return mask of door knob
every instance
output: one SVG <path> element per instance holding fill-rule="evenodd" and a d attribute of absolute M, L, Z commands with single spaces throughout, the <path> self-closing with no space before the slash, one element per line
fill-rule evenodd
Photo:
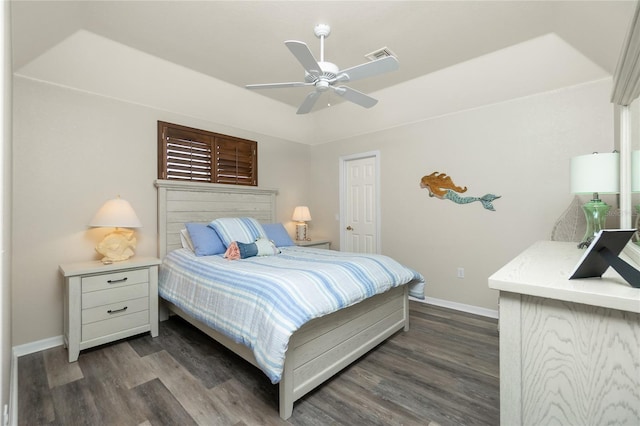
<path fill-rule="evenodd" d="M 350 225 L 346 227 L 346 230 L 350 231 L 354 230 L 353 229 Z"/>

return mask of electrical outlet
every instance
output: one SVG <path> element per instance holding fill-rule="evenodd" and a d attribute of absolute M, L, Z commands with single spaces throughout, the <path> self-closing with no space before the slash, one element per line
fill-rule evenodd
<path fill-rule="evenodd" d="M 463 267 L 458 267 L 457 270 L 457 277 L 463 279 L 465 275 L 465 272 Z"/>

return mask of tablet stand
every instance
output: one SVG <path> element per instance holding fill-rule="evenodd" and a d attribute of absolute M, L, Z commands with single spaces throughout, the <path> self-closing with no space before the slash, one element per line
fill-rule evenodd
<path fill-rule="evenodd" d="M 569 279 L 599 277 L 611 266 L 617 271 L 619 275 L 631 285 L 636 288 L 640 288 L 640 271 L 621 259 L 618 255 L 637 230 L 622 229 L 620 230 L 603 230 L 599 231 L 575 268 Z"/>
<path fill-rule="evenodd" d="M 605 259 L 608 264 L 624 279 L 633 287 L 640 288 L 640 271 L 639 271 L 623 260 L 618 256 L 612 253 L 608 248 L 604 247 L 598 252 L 601 257 Z"/>

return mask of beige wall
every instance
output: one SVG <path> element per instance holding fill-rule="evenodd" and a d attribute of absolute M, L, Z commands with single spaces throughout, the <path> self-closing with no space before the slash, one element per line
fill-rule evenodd
<path fill-rule="evenodd" d="M 572 199 L 569 193 L 569 159 L 576 154 L 611 150 L 613 130 L 612 106 L 609 102 L 610 80 L 603 81 L 483 107 L 335 142 L 312 147 L 174 113 L 18 77 L 14 79 L 13 274 L 13 346 L 62 335 L 62 283 L 56 267 L 60 263 L 95 258 L 93 247 L 104 231 L 87 229 L 86 223 L 105 200 L 119 194 L 131 202 L 145 226 L 138 232 L 138 254 L 156 254 L 156 193 L 152 183 L 156 176 L 156 120 L 164 120 L 259 141 L 259 186 L 278 188 L 278 217 L 293 231 L 289 218 L 295 204 L 309 204 L 312 210 L 311 235 L 328 237 L 339 248 L 339 228 L 335 218 L 339 210 L 338 166 L 340 156 L 379 149 L 381 157 L 382 251 L 425 274 L 429 297 L 497 310 L 497 295 L 487 288 L 487 277 L 532 242 L 548 238 L 554 223 Z M 469 186 L 468 195 L 476 197 L 491 192 L 503 197 L 495 202 L 496 212 L 485 211 L 479 204 L 461 205 L 428 197 L 418 184 L 421 177 L 434 171 L 446 172 L 459 184 Z M 466 278 L 456 279 L 456 268 L 465 267 Z"/>
<path fill-rule="evenodd" d="M 612 145 L 612 107 L 608 101 L 610 80 L 604 81 L 480 108 L 329 144 L 310 147 L 171 113 L 16 77 L 14 84 L 15 98 L 13 296 L 13 345 L 62 335 L 62 284 L 56 268 L 59 263 L 95 258 L 93 248 L 103 231 L 86 229 L 86 223 L 103 201 L 118 194 L 132 203 L 145 226 L 138 232 L 138 253 L 153 255 L 156 251 L 156 194 L 152 183 L 156 176 L 156 120 L 163 120 L 259 140 L 259 185 L 279 189 L 278 216 L 291 228 L 290 215 L 295 205 L 305 203 L 312 207 L 311 235 L 330 237 L 337 249 L 340 231 L 335 216 L 339 211 L 338 165 L 340 156 L 379 149 L 381 158 L 382 251 L 419 270 L 428 279 L 427 296 L 496 310 L 496 295 L 487 288 L 487 277 L 532 242 L 549 237 L 554 222 L 570 202 L 568 158 L 585 152 L 610 150 Z M 461 205 L 429 197 L 417 184 L 422 176 L 435 171 L 446 172 L 455 182 L 469 187 L 468 195 L 477 196 L 490 192 L 503 196 L 495 202 L 496 212 L 485 211 L 479 204 Z M 457 267 L 465 267 L 465 279 L 455 277 Z"/>
<path fill-rule="evenodd" d="M 132 204 L 144 225 L 138 232 L 138 255 L 157 255 L 156 191 L 153 182 L 156 177 L 157 119 L 259 141 L 259 186 L 278 189 L 277 210 L 279 220 L 287 223 L 294 208 L 308 191 L 308 176 L 309 162 L 307 146 L 169 112 L 17 77 L 14 81 L 13 224 L 13 346 L 63 335 L 63 288 L 57 264 L 97 258 L 93 248 L 105 231 L 99 229 L 89 230 L 86 225 L 103 202 L 119 194 Z"/>
<path fill-rule="evenodd" d="M 569 191 L 569 162 L 571 157 L 595 151 L 610 152 L 613 148 L 613 108 L 609 100 L 611 84 L 610 79 L 497 104 L 313 147 L 311 185 L 314 196 L 310 206 L 313 216 L 310 233 L 330 237 L 338 248 L 339 224 L 335 218 L 339 210 L 339 156 L 379 150 L 381 162 L 382 252 L 420 271 L 427 279 L 427 296 L 493 310 L 497 309 L 497 294 L 487 287 L 487 277 L 535 241 L 549 238 L 555 222 L 573 199 Z M 466 196 L 477 196 L 492 193 L 503 196 L 494 202 L 496 212 L 483 209 L 479 203 L 464 205 L 428 197 L 427 190 L 418 188 L 421 177 L 435 171 L 448 173 L 458 185 L 469 187 Z M 465 267 L 465 279 L 456 278 L 457 267 Z"/>

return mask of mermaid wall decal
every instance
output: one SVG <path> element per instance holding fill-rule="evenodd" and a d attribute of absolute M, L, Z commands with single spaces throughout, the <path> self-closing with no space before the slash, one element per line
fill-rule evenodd
<path fill-rule="evenodd" d="M 430 197 L 436 197 L 440 199 L 447 199 L 458 204 L 466 204 L 478 201 L 482 204 L 485 209 L 495 211 L 492 201 L 501 197 L 493 194 L 487 194 L 481 197 L 463 197 L 458 194 L 467 192 L 467 187 L 456 186 L 449 175 L 448 177 L 445 173 L 433 172 L 432 174 L 423 176 L 420 183 L 420 187 L 428 189 Z"/>

